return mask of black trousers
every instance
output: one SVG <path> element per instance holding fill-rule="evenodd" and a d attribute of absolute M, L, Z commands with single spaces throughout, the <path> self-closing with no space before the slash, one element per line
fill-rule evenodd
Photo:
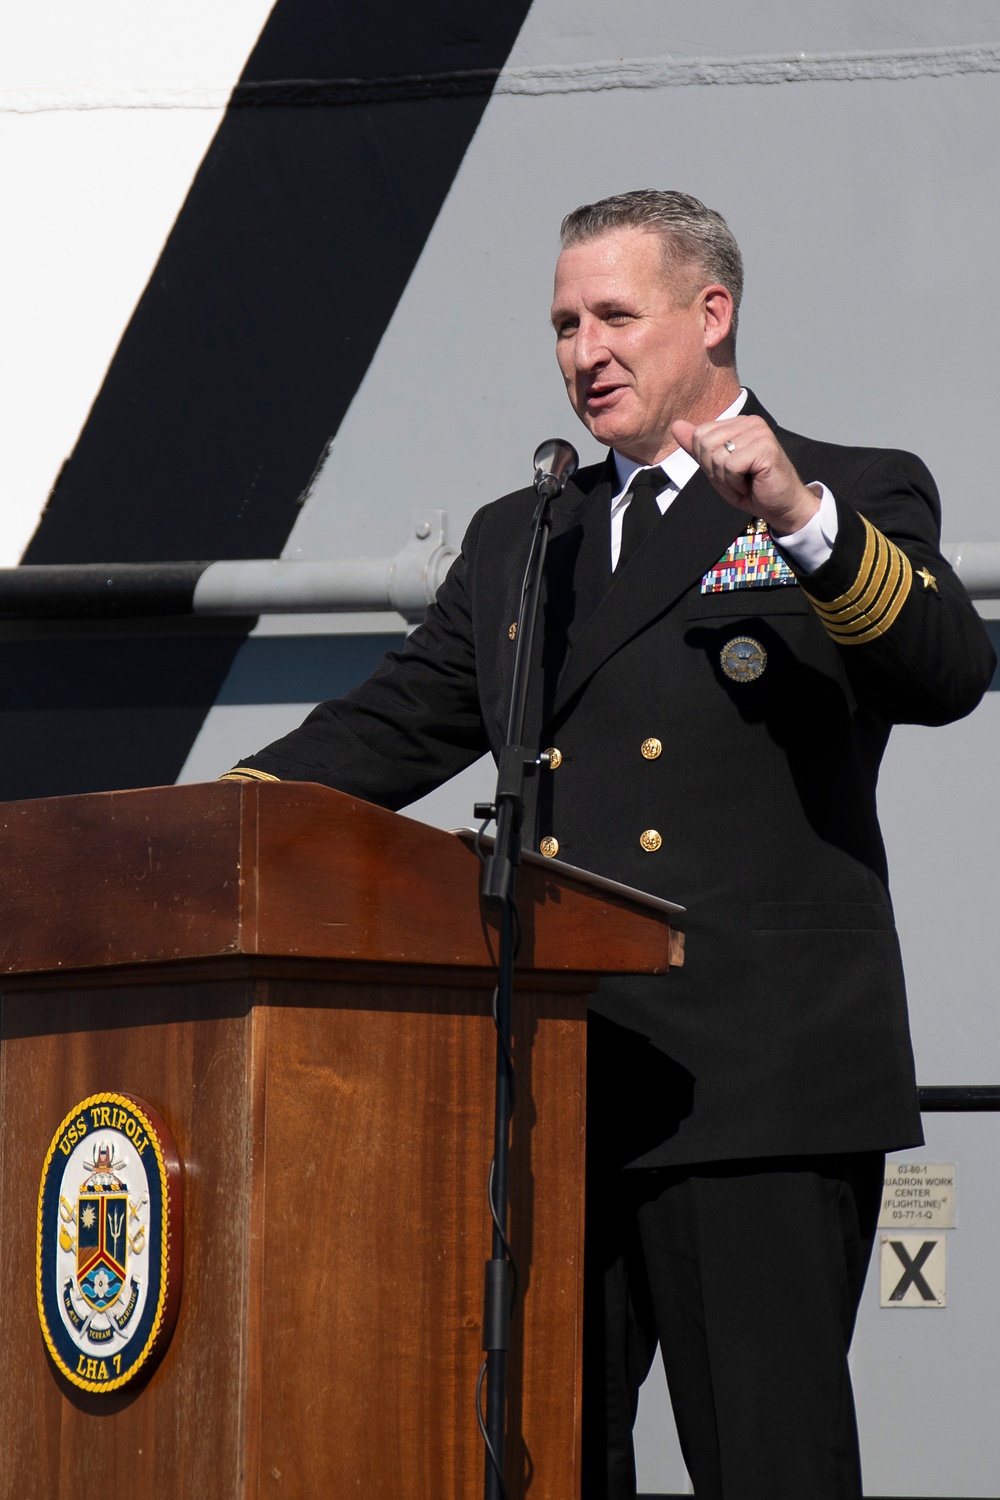
<path fill-rule="evenodd" d="M 847 1356 L 875 1233 L 884 1167 L 882 1153 L 717 1162 L 670 1170 L 615 1169 L 597 1159 L 588 1175 L 584 1343 L 583 1500 L 631 1500 L 637 1495 L 632 1434 L 639 1392 L 659 1342 L 683 1453 L 698 1500 L 860 1500 L 862 1492 L 856 1427 Z"/>

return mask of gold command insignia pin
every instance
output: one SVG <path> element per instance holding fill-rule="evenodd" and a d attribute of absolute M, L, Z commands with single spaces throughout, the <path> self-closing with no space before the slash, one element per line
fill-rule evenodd
<path fill-rule="evenodd" d="M 744 683 L 755 681 L 763 674 L 767 663 L 767 654 L 760 642 L 750 637 L 740 636 L 727 642 L 720 653 L 720 664 L 725 675 L 735 682 Z"/>

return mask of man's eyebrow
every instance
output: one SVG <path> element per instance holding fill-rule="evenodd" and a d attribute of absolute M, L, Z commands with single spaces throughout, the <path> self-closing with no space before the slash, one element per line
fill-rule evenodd
<path fill-rule="evenodd" d="M 588 305 L 588 310 L 600 317 L 605 317 L 609 314 L 618 313 L 624 313 L 635 314 L 639 309 L 624 296 L 602 298 Z M 553 306 L 550 315 L 550 321 L 554 326 L 557 321 L 566 318 L 578 318 L 578 312 L 574 309 Z"/>
<path fill-rule="evenodd" d="M 572 321 L 580 319 L 578 310 L 572 307 L 559 305 L 552 306 L 550 310 L 549 319 L 550 324 L 555 327 L 559 324 L 568 320 Z"/>
<path fill-rule="evenodd" d="M 593 310 L 603 316 L 610 312 L 633 312 L 638 310 L 636 303 L 625 295 L 610 296 L 600 300 L 593 304 Z"/>

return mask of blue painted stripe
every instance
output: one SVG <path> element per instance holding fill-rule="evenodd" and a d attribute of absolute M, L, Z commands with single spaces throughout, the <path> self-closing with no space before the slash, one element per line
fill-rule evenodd
<path fill-rule="evenodd" d="M 314 703 L 339 696 L 368 677 L 386 651 L 401 649 L 406 636 L 401 632 L 389 634 L 251 637 L 240 648 L 216 700 L 216 705 L 284 703 Z"/>
<path fill-rule="evenodd" d="M 313 703 L 340 696 L 372 673 L 386 651 L 401 649 L 405 639 L 403 632 L 376 634 L 251 637 L 241 646 L 216 700 L 217 705 L 285 703 Z M 1000 620 L 984 622 L 1000 661 Z M 1000 691 L 1000 665 L 989 687 L 990 691 Z"/>
<path fill-rule="evenodd" d="M 998 661 L 998 666 L 989 687 L 988 691 L 1000 691 L 1000 620 L 985 620 L 984 624 L 990 637 L 991 642 Z"/>

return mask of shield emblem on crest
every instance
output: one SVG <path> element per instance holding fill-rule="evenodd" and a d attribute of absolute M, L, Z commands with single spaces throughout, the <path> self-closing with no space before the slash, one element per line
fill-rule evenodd
<path fill-rule="evenodd" d="M 127 1262 L 127 1243 L 128 1202 L 127 1193 L 81 1193 L 78 1200 L 77 1281 L 82 1296 L 95 1311 L 102 1312 L 116 1301 L 125 1283 Z"/>

